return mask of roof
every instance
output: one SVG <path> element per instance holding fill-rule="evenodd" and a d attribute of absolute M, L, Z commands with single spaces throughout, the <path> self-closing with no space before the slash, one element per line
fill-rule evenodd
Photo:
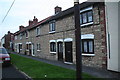
<path fill-rule="evenodd" d="M 53 20 L 56 20 L 64 17 L 69 15 L 74 14 L 74 7 L 72 7 L 68 9 L 60 12 L 59 13 L 52 16 L 50 16 L 42 20 L 36 24 L 32 26 L 28 26 L 19 31 L 18 31 L 14 34 L 16 35 L 27 30 L 31 30 L 31 29 L 35 28 L 40 25 L 45 24 Z M 80 9 L 82 9 L 89 6 L 96 4 L 94 3 L 99 3 L 97 2 L 84 2 L 80 4 Z"/>
<path fill-rule="evenodd" d="M 32 26 L 29 26 L 25 27 L 22 29 L 14 33 L 14 35 L 20 34 L 20 33 L 25 31 L 30 30 L 38 26 L 42 23 L 49 19 L 49 18 L 52 16 L 48 17 L 42 20 L 36 24 Z"/>

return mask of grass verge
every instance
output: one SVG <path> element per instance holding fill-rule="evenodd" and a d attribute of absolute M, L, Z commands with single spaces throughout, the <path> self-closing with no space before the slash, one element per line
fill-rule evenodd
<path fill-rule="evenodd" d="M 22 71 L 24 72 L 29 76 L 35 79 L 42 78 L 42 79 L 45 78 L 62 78 L 71 79 L 75 79 L 76 77 L 76 71 L 60 67 L 45 63 L 38 61 L 28 58 L 23 57 L 15 54 L 9 54 L 11 55 L 11 59 L 12 63 L 13 64 Z M 83 76 L 85 78 L 95 78 L 87 74 L 83 73 L 82 77 Z"/>

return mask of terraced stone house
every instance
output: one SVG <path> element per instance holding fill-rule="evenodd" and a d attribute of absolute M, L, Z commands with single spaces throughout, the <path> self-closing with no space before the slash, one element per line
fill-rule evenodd
<path fill-rule="evenodd" d="M 68 64 L 75 64 L 76 62 L 76 58 L 75 35 L 74 8 L 75 7 L 72 7 L 66 10 L 62 11 L 62 8 L 57 6 L 55 8 L 55 14 L 44 19 L 38 22 L 38 20 L 35 16 L 34 19 L 29 21 L 29 25 L 26 27 L 22 26 L 18 27 L 21 29 L 15 33 L 14 48 L 14 50 L 18 53 L 27 55 L 34 56 L 46 59 L 52 60 L 56 60 L 61 61 Z M 80 21 L 81 27 L 82 51 L 82 57 L 83 65 L 100 68 L 106 68 L 107 64 L 107 58 L 106 32 L 105 12 L 105 6 L 103 2 L 100 3 L 96 2 L 85 2 L 80 4 Z"/>

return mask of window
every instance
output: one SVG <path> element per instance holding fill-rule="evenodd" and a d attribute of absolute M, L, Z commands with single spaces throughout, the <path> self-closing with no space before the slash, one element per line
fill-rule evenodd
<path fill-rule="evenodd" d="M 93 39 L 83 39 L 82 42 L 82 53 L 86 53 L 89 54 L 87 53 L 94 54 L 94 44 Z"/>
<path fill-rule="evenodd" d="M 88 25 L 93 24 L 93 10 L 92 12 L 93 7 L 89 7 L 80 11 L 80 22 L 81 26 L 85 26 Z"/>
<path fill-rule="evenodd" d="M 29 32 L 27 30 L 25 33 L 26 38 L 30 37 L 29 36 Z"/>
<path fill-rule="evenodd" d="M 38 42 L 37 47 L 37 51 L 40 50 L 41 50 L 41 46 Z"/>
<path fill-rule="evenodd" d="M 36 36 L 40 35 L 40 28 L 38 26 L 36 29 Z"/>
<path fill-rule="evenodd" d="M 82 19 L 83 21 L 81 22 L 86 23 L 87 23 L 87 13 L 83 13 L 82 15 Z"/>
<path fill-rule="evenodd" d="M 93 22 L 93 15 L 92 11 L 86 11 L 88 12 L 81 13 L 80 18 L 80 22 L 81 24 L 85 24 L 88 23 Z"/>
<path fill-rule="evenodd" d="M 88 22 L 92 22 L 93 20 L 93 15 L 92 11 L 90 11 L 86 14 L 88 14 Z"/>
<path fill-rule="evenodd" d="M 56 43 L 55 42 L 51 42 L 50 45 L 50 51 L 52 52 L 56 52 Z"/>
<path fill-rule="evenodd" d="M 15 40 L 17 40 L 17 36 L 15 36 Z"/>
<path fill-rule="evenodd" d="M 20 39 L 22 39 L 23 34 L 21 32 L 20 35 Z"/>
<path fill-rule="evenodd" d="M 55 32 L 55 21 L 53 21 L 49 23 L 49 32 Z"/>

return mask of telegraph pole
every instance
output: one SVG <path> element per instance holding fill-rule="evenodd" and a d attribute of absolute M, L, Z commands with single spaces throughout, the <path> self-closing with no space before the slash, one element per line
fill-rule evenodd
<path fill-rule="evenodd" d="M 81 32 L 80 19 L 80 9 L 79 0 L 74 0 L 74 9 L 75 23 L 75 33 L 76 47 L 76 80 L 82 80 L 82 59 L 81 46 Z"/>

